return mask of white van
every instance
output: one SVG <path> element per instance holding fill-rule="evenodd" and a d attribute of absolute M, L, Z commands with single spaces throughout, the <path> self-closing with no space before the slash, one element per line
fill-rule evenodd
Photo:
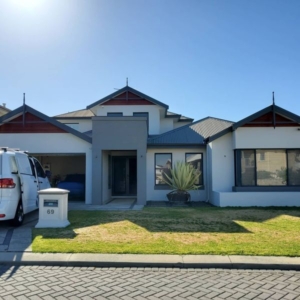
<path fill-rule="evenodd" d="M 0 147 L 0 220 L 12 220 L 14 225 L 18 226 L 22 224 L 24 219 L 24 214 L 28 213 L 38 208 L 39 201 L 38 200 L 38 191 L 44 189 L 50 188 L 50 183 L 42 167 L 36 158 L 29 156 L 26 152 L 15 149 L 11 149 L 7 147 Z"/>

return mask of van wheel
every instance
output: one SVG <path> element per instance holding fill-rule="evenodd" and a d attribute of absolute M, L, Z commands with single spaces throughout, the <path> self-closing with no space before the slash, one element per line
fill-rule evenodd
<path fill-rule="evenodd" d="M 20 201 L 16 210 L 16 212 L 15 216 L 13 220 L 13 225 L 15 226 L 19 226 L 23 223 L 24 219 L 24 212 L 23 208 L 22 201 Z"/>

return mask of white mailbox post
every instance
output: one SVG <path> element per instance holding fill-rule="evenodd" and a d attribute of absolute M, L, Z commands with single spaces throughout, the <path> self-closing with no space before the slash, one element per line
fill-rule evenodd
<path fill-rule="evenodd" d="M 68 220 L 68 195 L 69 191 L 67 190 L 55 188 L 50 188 L 48 189 L 41 190 L 37 193 L 39 193 L 39 220 L 35 228 L 62 228 L 67 226 L 71 223 Z"/>

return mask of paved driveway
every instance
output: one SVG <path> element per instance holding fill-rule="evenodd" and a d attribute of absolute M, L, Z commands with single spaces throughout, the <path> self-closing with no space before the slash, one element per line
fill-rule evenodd
<path fill-rule="evenodd" d="M 38 210 L 30 213 L 26 215 L 23 225 L 19 227 L 12 227 L 9 221 L 0 221 L 0 251 L 31 251 L 31 247 L 32 237 L 31 228 L 35 226 L 38 220 Z"/>
<path fill-rule="evenodd" d="M 290 299 L 300 299 L 300 272 L 288 271 L 270 271 L 195 269 L 178 269 L 122 268 L 118 269 L 112 268 L 47 267 L 35 266 L 0 266 L 0 284 L 1 288 L 0 299 L 116 299 L 127 300 L 132 299 L 141 300 L 174 299 L 178 300 L 187 299 L 213 299 L 217 300 L 226 299 L 261 299 L 268 299 L 272 300 L 279 299 L 285 300 Z"/>

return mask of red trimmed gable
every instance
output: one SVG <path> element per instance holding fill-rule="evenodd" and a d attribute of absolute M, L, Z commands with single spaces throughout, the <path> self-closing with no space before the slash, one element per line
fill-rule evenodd
<path fill-rule="evenodd" d="M 103 105 L 155 105 L 155 104 L 133 93 L 129 92 L 125 92 L 113 98 L 102 104 Z"/>
<path fill-rule="evenodd" d="M 267 114 L 261 116 L 242 126 L 243 127 L 272 127 L 274 126 L 273 119 L 273 114 L 272 112 L 268 112 Z M 278 114 L 275 114 L 275 126 L 278 127 L 299 127 L 299 124 L 284 117 Z"/>
<path fill-rule="evenodd" d="M 49 123 L 42 119 L 30 113 L 26 112 L 25 114 L 25 118 L 24 127 L 23 124 L 23 115 L 21 115 L 0 126 L 0 133 L 65 133 L 67 132 L 63 130 L 50 123 Z"/>

